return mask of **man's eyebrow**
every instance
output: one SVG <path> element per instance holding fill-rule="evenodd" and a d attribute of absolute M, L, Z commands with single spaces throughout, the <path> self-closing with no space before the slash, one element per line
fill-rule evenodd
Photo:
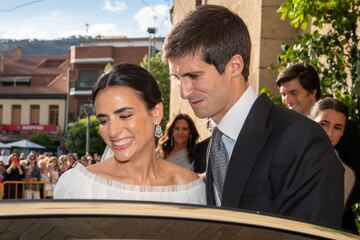
<path fill-rule="evenodd" d="M 195 75 L 198 75 L 204 72 L 202 71 L 189 71 L 191 72 L 187 72 L 181 75 L 181 77 L 191 77 Z M 175 74 L 171 73 L 170 76 L 177 78 L 179 77 Z"/>

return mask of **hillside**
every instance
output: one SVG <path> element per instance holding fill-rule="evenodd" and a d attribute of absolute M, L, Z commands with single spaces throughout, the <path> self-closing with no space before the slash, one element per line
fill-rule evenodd
<path fill-rule="evenodd" d="M 21 47 L 22 55 L 65 55 L 68 51 L 71 46 L 78 45 L 83 42 L 87 41 L 92 40 L 92 38 L 79 36 L 53 40 L 44 40 L 32 39 L 18 40 L 4 39 L 0 39 L 0 55 L 5 48 L 10 54 L 14 45 Z"/>

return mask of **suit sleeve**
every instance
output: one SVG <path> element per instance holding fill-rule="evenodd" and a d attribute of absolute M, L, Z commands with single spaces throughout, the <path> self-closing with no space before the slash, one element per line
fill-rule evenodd
<path fill-rule="evenodd" d="M 307 119 L 302 119 L 293 123 L 287 127 L 280 139 L 275 155 L 271 178 L 274 185 L 274 195 L 276 207 L 279 214 L 306 220 L 310 222 L 335 227 L 340 227 L 344 203 L 344 170 L 339 161 L 327 136 L 321 127 Z"/>

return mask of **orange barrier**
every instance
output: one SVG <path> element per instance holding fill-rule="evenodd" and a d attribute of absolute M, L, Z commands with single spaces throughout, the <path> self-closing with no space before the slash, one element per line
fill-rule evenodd
<path fill-rule="evenodd" d="M 1 184 L 3 184 L 3 193 L 2 195 L 0 190 L 0 199 L 39 199 L 44 198 L 48 199 L 53 197 L 53 190 L 55 186 L 55 183 L 51 182 L 37 181 L 27 181 L 23 180 L 25 181 L 5 181 Z"/>

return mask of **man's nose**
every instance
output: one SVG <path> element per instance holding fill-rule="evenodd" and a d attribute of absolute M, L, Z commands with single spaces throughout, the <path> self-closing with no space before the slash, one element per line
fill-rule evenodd
<path fill-rule="evenodd" d="M 181 96 L 184 99 L 188 99 L 189 97 L 193 92 L 193 85 L 191 80 L 186 78 L 182 79 L 179 80 L 179 81 Z"/>
<path fill-rule="evenodd" d="M 289 105 L 290 103 L 290 99 L 289 95 L 286 95 L 282 96 L 282 101 L 284 105 Z"/>

